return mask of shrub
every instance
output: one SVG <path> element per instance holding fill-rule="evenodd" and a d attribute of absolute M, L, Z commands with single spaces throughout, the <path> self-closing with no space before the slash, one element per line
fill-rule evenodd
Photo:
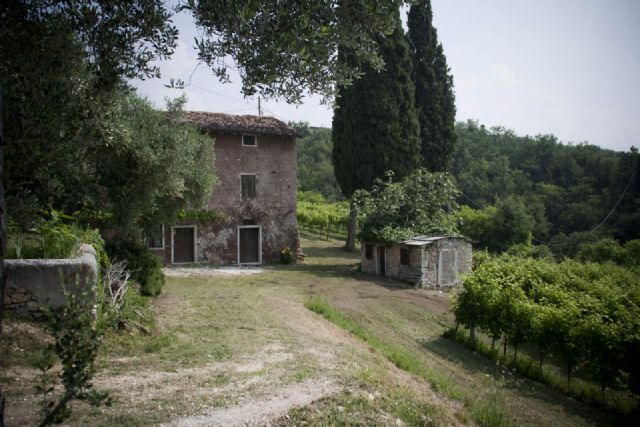
<path fill-rule="evenodd" d="M 140 284 L 140 294 L 147 296 L 155 296 L 159 295 L 165 283 L 165 278 L 162 269 L 162 263 L 159 257 L 149 250 L 144 243 L 131 241 L 117 238 L 107 243 L 106 249 L 110 259 L 116 261 L 126 261 L 130 271 L 132 279 Z"/>
<path fill-rule="evenodd" d="M 280 259 L 281 263 L 286 264 L 290 264 L 294 262 L 295 258 L 295 257 L 292 251 L 289 247 L 286 247 L 281 250 L 280 255 Z"/>

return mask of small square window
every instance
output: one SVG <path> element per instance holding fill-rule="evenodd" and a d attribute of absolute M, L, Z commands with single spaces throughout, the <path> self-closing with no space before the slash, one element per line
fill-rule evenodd
<path fill-rule="evenodd" d="M 252 146 L 252 147 L 257 145 L 257 137 L 254 135 L 242 135 L 242 145 L 245 146 Z"/>
<path fill-rule="evenodd" d="M 366 259 L 372 259 L 373 255 L 373 246 L 370 244 L 366 244 L 365 247 L 365 255 Z"/>
<path fill-rule="evenodd" d="M 256 197 L 256 175 L 248 174 L 241 174 L 241 188 L 242 200 L 252 199 Z"/>
<path fill-rule="evenodd" d="M 410 249 L 406 248 L 401 248 L 400 251 L 400 261 L 401 265 L 406 265 L 406 266 L 410 265 Z"/>
<path fill-rule="evenodd" d="M 164 226 L 160 224 L 151 227 L 147 227 L 144 231 L 144 238 L 149 248 L 156 249 L 160 249 L 164 248 Z"/>

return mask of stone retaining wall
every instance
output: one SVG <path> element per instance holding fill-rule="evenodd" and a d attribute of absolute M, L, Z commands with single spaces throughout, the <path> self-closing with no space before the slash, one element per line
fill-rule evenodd
<path fill-rule="evenodd" d="M 45 304 L 52 308 L 59 308 L 65 304 L 65 291 L 79 295 L 86 292 L 90 305 L 95 305 L 95 298 L 99 267 L 95 250 L 90 245 L 81 244 L 77 257 L 70 259 L 21 259 L 5 260 L 6 286 L 6 292 L 3 304 L 6 310 L 17 314 L 38 317 L 40 313 L 40 307 Z"/>

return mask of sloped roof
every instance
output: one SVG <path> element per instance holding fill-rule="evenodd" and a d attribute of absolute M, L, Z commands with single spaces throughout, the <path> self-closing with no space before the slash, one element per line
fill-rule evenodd
<path fill-rule="evenodd" d="M 297 136 L 296 131 L 286 123 L 278 119 L 266 116 L 244 115 L 234 115 L 219 113 L 193 111 L 184 113 L 184 122 L 194 124 L 204 131 L 213 133 L 226 134 L 238 134 L 247 133 L 264 135 L 287 136 L 293 137 Z"/>

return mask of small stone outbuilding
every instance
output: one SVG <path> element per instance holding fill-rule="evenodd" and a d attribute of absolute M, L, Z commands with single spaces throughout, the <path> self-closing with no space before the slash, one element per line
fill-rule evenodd
<path fill-rule="evenodd" d="M 397 279 L 412 283 L 417 287 L 431 289 L 447 287 L 459 284 L 461 275 L 471 271 L 472 265 L 472 247 L 470 239 L 460 236 L 418 236 L 411 239 L 387 245 L 378 244 L 370 242 L 362 242 L 361 251 L 361 264 L 363 272 Z"/>

